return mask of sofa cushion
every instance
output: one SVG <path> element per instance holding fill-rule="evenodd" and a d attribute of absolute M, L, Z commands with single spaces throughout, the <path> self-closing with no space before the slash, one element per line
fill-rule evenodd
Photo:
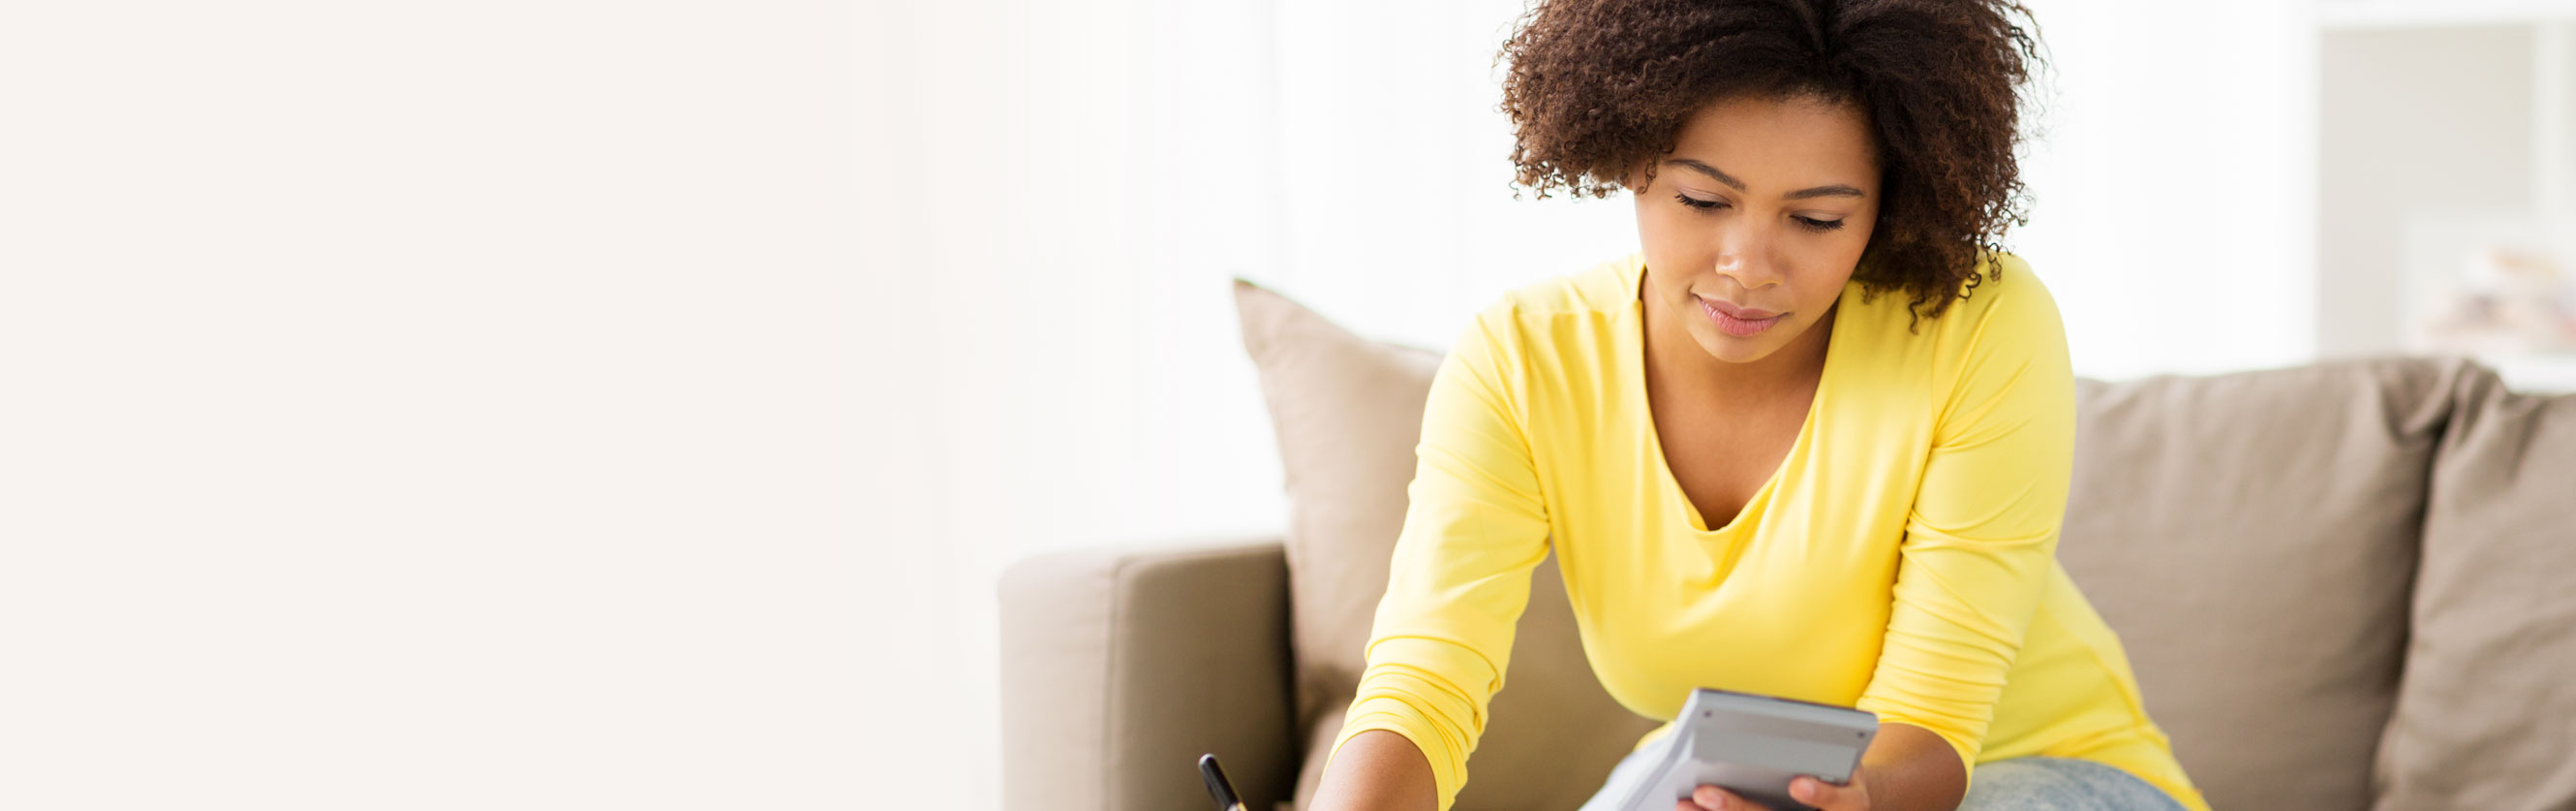
<path fill-rule="evenodd" d="M 1443 352 L 1365 339 L 1275 292 L 1238 279 L 1233 286 L 1246 348 L 1256 366 L 1279 444 L 1291 512 L 1286 541 L 1295 672 L 1295 710 L 1305 755 L 1294 806 L 1306 806 L 1366 665 L 1364 654 L 1407 506 L 1423 409 Z M 1456 798 L 1456 811 L 1575 808 L 1591 795 L 1619 758 L 1655 724 L 1620 707 L 1599 684 L 1586 659 L 1553 556 L 1532 572 L 1531 596 L 1517 627 L 1505 684 L 1490 704 L 1487 729 L 1468 760 L 1472 778 Z"/>
<path fill-rule="evenodd" d="M 2377 759 L 2381 788 L 2375 808 L 2576 809 L 2576 677 L 2576 479 L 2576 395 L 2538 396 L 2509 392 L 2493 373 L 2479 369 L 2455 388 L 2454 412 L 2434 461 L 2404 680 Z"/>
<path fill-rule="evenodd" d="M 2159 376 L 2118 383 L 2080 380 L 2076 469 L 2059 551 L 2060 561 L 2123 643 L 2151 716 L 2166 732 L 2187 772 L 2218 808 L 2353 809 L 2370 802 L 2372 754 L 2393 702 L 2407 630 L 2407 600 L 2433 452 L 2449 408 L 2448 383 L 2469 368 L 2459 362 L 2382 358 L 2208 376 Z"/>

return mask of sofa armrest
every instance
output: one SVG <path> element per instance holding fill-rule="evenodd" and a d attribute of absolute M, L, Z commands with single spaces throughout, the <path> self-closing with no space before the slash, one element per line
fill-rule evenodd
<path fill-rule="evenodd" d="M 1277 536 L 1190 539 L 1175 545 L 1053 553 L 1019 561 L 1005 571 L 999 583 L 1004 794 L 1002 807 L 1087 811 L 1197 811 L 1210 805 L 1194 763 L 1203 752 L 1217 754 L 1249 808 L 1264 809 L 1292 794 L 1299 764 L 1292 706 L 1287 579 L 1282 542 Z"/>

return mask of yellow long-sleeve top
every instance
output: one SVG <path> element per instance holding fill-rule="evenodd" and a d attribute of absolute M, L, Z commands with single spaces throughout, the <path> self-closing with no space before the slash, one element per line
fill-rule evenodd
<path fill-rule="evenodd" d="M 1708 527 L 1664 463 L 1645 388 L 1641 253 L 1517 289 L 1480 313 L 1442 360 L 1428 397 L 1410 500 L 1366 653 L 1367 666 L 1333 751 L 1363 730 L 1390 729 L 1417 744 L 1432 765 L 1442 811 L 1451 807 L 1503 676 L 1533 569 L 1554 549 L 1591 666 L 1611 696 L 1633 712 L 1667 721 L 1636 744 L 1665 735 L 1690 690 L 1703 686 L 1854 707 L 1937 733 L 1967 765 L 2030 754 L 2082 758 L 2124 769 L 2199 810 L 2208 808 L 2145 711 L 2121 645 L 2057 563 L 2054 554 L 2070 484 L 2075 423 L 2074 387 L 2060 315 L 2050 293 L 2017 255 L 1995 252 L 1980 261 L 2003 272 L 1912 332 L 1905 293 L 1865 297 L 1857 281 L 1842 291 L 1811 409 L 1788 456 L 1729 524 Z"/>

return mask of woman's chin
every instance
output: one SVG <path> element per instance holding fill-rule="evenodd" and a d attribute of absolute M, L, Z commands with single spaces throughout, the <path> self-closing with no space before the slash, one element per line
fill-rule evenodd
<path fill-rule="evenodd" d="M 1772 341 L 1737 337 L 1720 334 L 1712 338 L 1702 338 L 1701 346 L 1714 359 L 1726 363 L 1749 364 L 1763 360 L 1775 352 L 1777 348 Z"/>

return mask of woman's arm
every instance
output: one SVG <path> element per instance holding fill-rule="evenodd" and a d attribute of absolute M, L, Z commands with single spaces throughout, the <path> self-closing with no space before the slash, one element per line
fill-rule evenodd
<path fill-rule="evenodd" d="M 1925 728 L 1902 723 L 1883 723 L 1863 759 L 1860 776 L 1853 782 L 1863 784 L 1873 802 L 1869 806 L 1880 811 L 1949 811 L 1955 808 L 1965 793 L 1966 772 L 1947 741 Z M 1815 806 L 1815 800 L 1801 800 Z M 1812 796 L 1823 798 L 1823 791 Z"/>
<path fill-rule="evenodd" d="M 1313 811 L 1436 811 L 1439 805 L 1436 785 L 1427 759 L 1411 741 L 1389 730 L 1366 730 L 1348 740 L 1332 760 L 1332 767 L 1325 772 L 1311 806 Z"/>
<path fill-rule="evenodd" d="M 1981 750 L 1993 711 L 2056 567 L 2054 554 L 2072 479 L 2076 416 L 2073 379 L 2059 312 L 2049 292 L 2017 257 L 2002 253 L 2003 277 L 1978 289 L 1984 305 L 1965 309 L 1971 320 L 1953 325 L 1945 338 L 1960 345 L 1940 352 L 1945 379 L 1933 439 L 1906 524 L 1884 643 L 1875 671 L 1856 706 L 1877 714 L 1883 725 L 1900 724 L 1927 730 L 1946 743 L 1965 784 Z"/>
<path fill-rule="evenodd" d="M 1507 299 L 1485 310 L 1457 339 L 1436 373 L 1427 396 L 1405 516 L 1389 562 L 1388 583 L 1375 613 L 1363 672 L 1325 768 L 1325 780 L 1349 782 L 1355 799 L 1367 800 L 1392 791 L 1402 807 L 1413 802 L 1410 768 L 1426 762 L 1437 811 L 1449 809 L 1467 778 L 1466 760 L 1486 726 L 1490 697 L 1502 688 L 1518 620 L 1527 605 L 1532 571 L 1548 557 L 1548 517 L 1525 431 L 1524 370 L 1514 303 Z M 1381 741 L 1363 750 L 1353 747 L 1361 736 Z M 1354 759 L 1353 755 L 1393 749 L 1396 756 L 1368 755 Z M 1345 768 L 1366 774 L 1340 775 Z"/>

